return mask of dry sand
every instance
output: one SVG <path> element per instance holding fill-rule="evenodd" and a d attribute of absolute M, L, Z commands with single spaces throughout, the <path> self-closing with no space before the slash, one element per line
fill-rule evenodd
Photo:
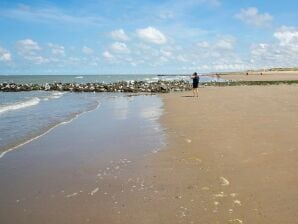
<path fill-rule="evenodd" d="M 209 87 L 199 89 L 199 99 L 191 97 L 191 93 L 176 93 L 164 95 L 165 111 L 162 121 L 167 129 L 169 145 L 153 158 L 152 167 L 155 187 L 160 189 L 159 198 L 165 199 L 155 205 L 159 215 L 159 219 L 155 219 L 156 223 L 246 223 L 279 224 L 283 223 L 292 224 L 297 223 L 298 217 L 298 175 L 297 171 L 298 145 L 298 85 L 280 85 L 278 86 L 249 86 L 227 87 Z"/>
<path fill-rule="evenodd" d="M 245 72 L 241 73 L 234 73 L 224 75 L 220 75 L 220 78 L 228 80 L 243 81 L 271 81 L 290 80 L 298 80 L 298 71 L 286 71 L 278 72 L 274 71 L 276 72 L 262 72 L 262 76 L 261 74 L 260 76 L 261 72 L 249 72 L 247 76 Z"/>

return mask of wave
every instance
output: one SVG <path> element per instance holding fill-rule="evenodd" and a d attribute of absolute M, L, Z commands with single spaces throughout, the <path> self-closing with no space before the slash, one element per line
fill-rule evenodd
<path fill-rule="evenodd" d="M 8 111 L 21 109 L 24 108 L 33 106 L 39 104 L 40 100 L 39 98 L 35 97 L 29 100 L 24 101 L 15 103 L 14 104 L 4 105 L 0 106 L 0 114 Z"/>
<path fill-rule="evenodd" d="M 72 122 L 74 120 L 86 113 L 88 113 L 98 109 L 100 107 L 100 103 L 101 102 L 97 101 L 97 105 L 94 107 L 80 113 L 76 113 L 75 115 L 70 118 L 57 124 L 49 128 L 44 132 L 36 136 L 25 141 L 10 148 L 2 152 L 0 152 L 0 159 L 2 158 L 8 153 L 14 150 L 35 140 L 36 140 L 52 131 L 54 129 L 60 126 L 61 125 L 65 125 Z"/>
<path fill-rule="evenodd" d="M 50 99 L 57 99 L 63 96 L 66 92 L 53 92 L 51 96 L 45 97 L 44 100 L 46 101 Z"/>
<path fill-rule="evenodd" d="M 81 76 L 78 76 L 74 78 L 78 79 L 83 79 L 85 77 Z"/>

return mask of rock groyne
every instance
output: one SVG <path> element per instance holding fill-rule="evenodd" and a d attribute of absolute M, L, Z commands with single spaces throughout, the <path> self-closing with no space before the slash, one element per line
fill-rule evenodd
<path fill-rule="evenodd" d="M 136 93 L 140 92 L 155 93 L 165 93 L 173 91 L 180 91 L 191 90 L 192 88 L 190 83 L 186 81 L 182 80 L 170 81 L 162 81 L 160 80 L 156 82 L 136 81 L 123 81 L 112 83 L 58 83 L 32 84 L 4 83 L 0 83 L 0 91 L 7 92 L 33 91 L 41 90 L 48 91 L 60 91 L 83 92 L 121 92 Z"/>

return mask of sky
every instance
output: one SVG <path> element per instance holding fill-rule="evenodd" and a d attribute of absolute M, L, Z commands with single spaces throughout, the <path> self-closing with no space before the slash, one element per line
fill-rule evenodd
<path fill-rule="evenodd" d="M 13 0 L 0 0 L 0 74 L 38 74 L 43 75 L 60 74 L 186 74 L 196 71 L 200 73 L 232 71 L 278 67 L 298 67 L 298 0 L 290 0 L 166 0 L 58 0 L 30 0 L 17 1 Z"/>

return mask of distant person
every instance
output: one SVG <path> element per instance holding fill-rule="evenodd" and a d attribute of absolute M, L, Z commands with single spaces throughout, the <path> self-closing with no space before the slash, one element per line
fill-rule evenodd
<path fill-rule="evenodd" d="M 198 97 L 198 92 L 199 78 L 198 74 L 195 72 L 191 77 L 192 81 L 193 79 L 193 85 L 192 83 L 193 87 L 193 95 L 194 97 Z"/>

